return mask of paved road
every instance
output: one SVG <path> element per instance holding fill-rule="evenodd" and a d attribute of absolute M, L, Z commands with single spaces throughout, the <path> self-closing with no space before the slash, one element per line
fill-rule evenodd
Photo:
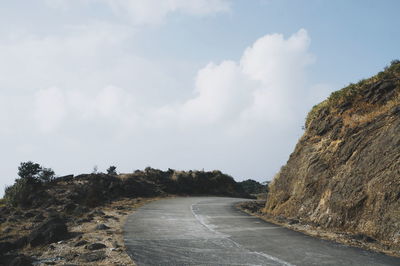
<path fill-rule="evenodd" d="M 236 209 L 233 204 L 244 200 L 242 199 L 211 197 L 190 197 L 188 198 L 176 198 L 157 201 L 144 206 L 129 217 L 125 226 L 125 241 L 129 254 L 138 265 L 169 265 L 173 266 L 186 265 L 330 265 L 400 265 L 400 259 L 345 246 L 328 241 L 317 239 L 283 228 L 246 214 Z"/>

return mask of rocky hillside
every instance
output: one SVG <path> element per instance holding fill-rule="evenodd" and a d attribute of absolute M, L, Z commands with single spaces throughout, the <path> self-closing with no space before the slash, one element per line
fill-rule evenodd
<path fill-rule="evenodd" d="M 171 195 L 207 195 L 241 197 L 251 197 L 232 177 L 219 171 L 190 171 L 186 172 L 173 170 L 163 171 L 148 167 L 143 171 L 138 170 L 133 173 L 117 175 L 115 171 L 110 174 L 97 173 L 50 178 L 55 173 L 50 169 L 42 168 L 37 164 L 30 162 L 21 164 L 19 174 L 21 178 L 17 179 L 14 185 L 6 188 L 4 199 L 0 201 L 0 265 L 31 265 L 35 261 L 77 261 L 87 263 L 96 263 L 107 258 L 117 260 L 123 253 L 120 244 L 109 244 L 114 240 L 108 236 L 121 230 L 116 227 L 111 229 L 97 221 L 104 221 L 109 225 L 118 222 L 122 224 L 121 211 L 130 209 L 138 202 L 144 202 L 148 198 L 161 197 Z M 111 254 L 96 250 L 111 246 Z M 103 239 L 103 243 L 89 242 L 99 238 Z M 109 210 L 108 214 L 103 213 L 106 206 Z M 127 265 L 110 263 L 105 265 Z M 122 202 L 128 202 L 125 207 Z M 88 228 L 87 233 L 82 229 Z M 101 236 L 99 232 L 106 232 Z M 56 252 L 60 253 L 54 258 Z"/>
<path fill-rule="evenodd" d="M 306 130 L 286 164 L 277 175 L 271 184 L 264 212 L 269 215 L 297 220 L 319 227 L 352 234 L 356 234 L 370 241 L 378 241 L 400 248 L 400 62 L 396 60 L 388 67 L 377 75 L 333 93 L 328 99 L 315 106 L 308 115 L 306 122 Z"/>

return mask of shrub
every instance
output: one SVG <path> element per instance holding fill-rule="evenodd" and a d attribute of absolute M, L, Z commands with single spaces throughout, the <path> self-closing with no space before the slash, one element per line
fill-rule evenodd
<path fill-rule="evenodd" d="M 42 169 L 40 165 L 39 164 L 29 161 L 27 162 L 22 162 L 18 168 L 18 174 L 21 178 L 31 180 L 35 180 L 39 177 L 38 176 Z"/>
<path fill-rule="evenodd" d="M 106 170 L 108 175 L 116 176 L 117 174 L 116 170 L 116 166 L 111 166 Z"/>
<path fill-rule="evenodd" d="M 45 168 L 38 164 L 30 161 L 26 162 L 22 162 L 18 168 L 18 175 L 23 179 L 27 179 L 29 183 L 48 182 L 54 179 L 55 175 L 55 172 L 50 168 Z"/>
<path fill-rule="evenodd" d="M 18 168 L 18 174 L 20 178 L 15 180 L 14 185 L 5 188 L 5 193 L 4 200 L 8 205 L 15 206 L 19 206 L 23 207 L 28 206 L 34 203 L 34 201 L 40 198 L 40 188 L 42 184 L 53 180 L 55 175 L 54 171 L 50 168 L 44 168 L 38 164 L 30 161 L 26 162 L 22 162 Z"/>
<path fill-rule="evenodd" d="M 251 179 L 250 179 L 243 181 L 237 183 L 243 188 L 243 189 L 246 193 L 251 194 L 253 194 L 266 193 L 267 191 L 268 186 Z"/>
<path fill-rule="evenodd" d="M 37 184 L 30 182 L 32 181 L 28 178 L 19 178 L 21 179 L 16 179 L 16 181 L 14 185 L 7 187 L 6 186 L 5 192 L 4 199 L 7 204 L 15 207 L 19 206 L 24 207 L 29 205 L 32 203 L 30 199 L 33 193 L 34 194 L 37 187 Z"/>

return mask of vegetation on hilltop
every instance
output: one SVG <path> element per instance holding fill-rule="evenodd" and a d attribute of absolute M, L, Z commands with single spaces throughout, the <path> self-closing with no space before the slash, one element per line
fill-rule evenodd
<path fill-rule="evenodd" d="M 247 179 L 249 180 L 242 181 L 237 183 L 243 188 L 246 193 L 254 195 L 254 194 L 258 194 L 262 193 L 266 194 L 268 191 L 268 183 L 270 182 L 265 182 L 261 183 L 251 179 Z"/>
<path fill-rule="evenodd" d="M 108 201 L 123 197 L 149 197 L 169 194 L 180 195 L 210 195 L 244 197 L 249 197 L 240 184 L 236 183 L 232 177 L 216 170 L 210 172 L 202 171 L 178 171 L 171 169 L 164 171 L 148 167 L 142 171 L 138 170 L 133 173 L 129 174 L 118 175 L 115 166 L 108 168 L 106 173 L 99 173 L 83 174 L 75 177 L 69 176 L 54 178 L 54 171 L 31 162 L 27 162 L 20 165 L 18 174 L 21 177 L 16 180 L 15 184 L 6 188 L 5 193 L 4 200 L 8 205 L 16 207 L 36 207 L 52 205 L 72 203 L 91 207 L 96 206 Z"/>
<path fill-rule="evenodd" d="M 343 109 L 347 109 L 354 108 L 365 113 L 372 110 L 380 95 L 393 88 L 386 82 L 394 81 L 389 84 L 400 84 L 400 60 L 393 60 L 390 65 L 376 75 L 370 78 L 362 80 L 355 84 L 352 83 L 343 89 L 333 92 L 327 99 L 313 107 L 306 117 L 305 127 L 308 128 L 313 120 L 319 116 L 324 111 L 328 112 L 343 111 Z M 380 102 L 383 104 L 389 103 L 390 107 L 400 103 L 400 95 L 398 94 L 388 95 L 386 101 Z M 377 92 L 377 97 L 368 102 L 362 100 L 371 97 L 371 90 Z"/>

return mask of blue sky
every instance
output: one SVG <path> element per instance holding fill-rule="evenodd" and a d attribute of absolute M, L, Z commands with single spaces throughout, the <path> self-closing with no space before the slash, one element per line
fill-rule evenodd
<path fill-rule="evenodd" d="M 0 3 L 0 121 L 3 125 L 0 131 L 1 145 L 0 188 L 13 183 L 19 162 L 32 160 L 52 168 L 59 174 L 90 172 L 96 164 L 103 171 L 112 163 L 123 173 L 148 166 L 159 168 L 222 170 L 239 180 L 251 178 L 261 181 L 271 179 L 285 162 L 303 132 L 301 128 L 308 110 L 335 90 L 378 72 L 393 59 L 399 58 L 400 36 L 398 32 L 400 21 L 397 13 L 400 8 L 399 1 L 343 1 L 311 0 L 307 1 L 267 0 L 46 0 L 27 1 L 18 0 Z"/>

